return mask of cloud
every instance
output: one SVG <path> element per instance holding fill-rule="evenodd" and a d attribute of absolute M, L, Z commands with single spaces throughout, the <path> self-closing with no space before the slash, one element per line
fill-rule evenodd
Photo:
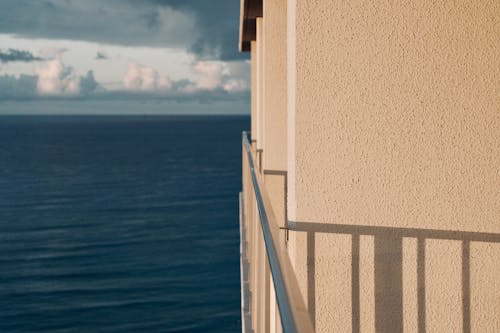
<path fill-rule="evenodd" d="M 45 47 L 39 52 L 47 59 L 53 59 L 62 57 L 63 54 L 69 50 L 65 48 L 49 47 Z"/>
<path fill-rule="evenodd" d="M 223 88 L 225 91 L 232 92 L 237 92 L 244 91 L 248 90 L 248 83 L 242 80 L 231 80 L 224 84 Z"/>
<path fill-rule="evenodd" d="M 64 65 L 60 59 L 54 59 L 47 62 L 45 66 L 37 68 L 36 73 L 38 77 L 37 84 L 37 90 L 40 95 L 78 95 L 80 92 L 80 82 L 81 78 L 75 74 L 72 68 Z"/>
<path fill-rule="evenodd" d="M 95 59 L 96 60 L 107 60 L 108 58 L 109 57 L 105 54 L 101 52 L 97 52 Z"/>
<path fill-rule="evenodd" d="M 26 75 L 22 75 L 18 77 L 13 76 L 9 75 L 0 76 L 0 100 L 5 99 L 28 99 L 32 98 L 36 96 L 36 88 L 37 80 L 36 76 Z"/>
<path fill-rule="evenodd" d="M 0 50 L 0 63 L 17 62 L 27 62 L 42 61 L 43 59 L 39 57 L 34 56 L 31 52 L 23 50 L 10 49 L 6 51 L 4 51 Z"/>
<path fill-rule="evenodd" d="M 199 60 L 192 62 L 192 79 L 171 80 L 168 76 L 162 76 L 155 68 L 132 62 L 128 64 L 122 80 L 122 89 L 110 90 L 93 94 L 92 98 L 98 99 L 135 100 L 171 100 L 183 103 L 197 101 L 201 103 L 211 103 L 215 101 L 239 101 L 247 103 L 249 99 L 249 88 L 250 84 L 249 69 L 250 65 L 248 61 L 233 61 L 229 62 Z"/>
<path fill-rule="evenodd" d="M 98 90 L 99 86 L 95 79 L 92 71 L 90 71 L 84 76 L 77 75 L 71 67 L 65 65 L 59 57 L 48 61 L 42 66 L 38 67 L 35 71 L 36 75 L 21 75 L 17 77 L 12 75 L 6 75 L 0 76 L 0 99 L 10 99 L 21 100 L 41 98 L 79 97 L 86 96 Z"/>
<path fill-rule="evenodd" d="M 168 91 L 172 88 L 173 84 L 169 77 L 165 76 L 160 76 L 158 72 L 154 68 L 147 66 L 140 65 L 136 63 L 129 63 L 125 74 L 122 81 L 123 85 L 126 90 L 135 92 L 139 91 L 152 92 L 164 92 Z"/>
<path fill-rule="evenodd" d="M 251 66 L 249 61 L 234 61 L 230 62 L 226 62 L 225 71 L 225 79 L 223 87 L 225 91 L 232 92 L 242 92 L 250 90 L 251 80 L 250 74 L 251 72 Z"/>
<path fill-rule="evenodd" d="M 42 99 L 70 99 L 77 98 L 110 100 L 115 99 L 144 99 L 148 100 L 167 99 L 182 102 L 192 100 L 196 100 L 201 103 L 222 100 L 247 100 L 249 95 L 249 81 L 247 70 L 249 65 L 247 61 L 224 62 L 220 61 L 195 61 L 192 66 L 194 74 L 192 79 L 171 80 L 168 76 L 160 75 L 155 68 L 134 63 L 129 63 L 123 76 L 121 89 L 113 90 L 106 90 L 99 85 L 94 76 L 94 72 L 89 70 L 85 76 L 78 75 L 72 67 L 68 66 L 59 57 L 47 61 L 36 69 L 35 75 L 22 75 L 18 77 L 6 75 L 0 77 L 0 100 L 11 99 L 19 100 Z"/>
<path fill-rule="evenodd" d="M 200 34 L 190 47 L 190 51 L 196 54 L 203 59 L 213 59 L 228 60 L 245 59 L 247 55 L 239 53 L 238 46 L 240 7 L 240 1 L 228 0 L 209 1 L 205 0 L 146 0 L 145 3 L 158 3 L 164 6 L 169 6 L 180 11 L 189 13 L 195 17 L 195 21 Z"/>
<path fill-rule="evenodd" d="M 198 61 L 194 67 L 195 72 L 197 73 L 197 77 L 195 81 L 195 88 L 201 90 L 212 90 L 216 89 L 220 87 L 222 82 L 222 77 L 223 65 L 221 62 L 211 61 Z"/>
<path fill-rule="evenodd" d="M 99 86 L 99 85 L 95 79 L 94 74 L 92 70 L 91 70 L 87 72 L 86 76 L 80 78 L 80 94 L 85 96 L 90 94 L 98 90 Z"/>
<path fill-rule="evenodd" d="M 189 92 L 193 92 L 205 90 L 207 91 L 222 90 L 231 93 L 248 91 L 250 86 L 249 68 L 250 64 L 246 61 L 235 61 L 231 62 L 213 61 L 209 61 L 199 60 L 192 66 L 195 73 L 195 78 L 191 83 L 186 86 L 185 91 Z"/>
<path fill-rule="evenodd" d="M 210 1 L 206 0 L 106 0 L 48 0 L 42 1 L 20 0 L 1 0 L 0 5 L 0 31 L 25 37 L 82 40 L 132 46 L 177 47 L 187 49 L 204 59 L 234 60 L 248 57 L 239 53 L 237 47 L 239 23 L 239 1 L 231 0 Z"/>
<path fill-rule="evenodd" d="M 125 0 L 46 0 L 42 1 L 20 0 L 1 0 L 0 5 L 0 32 L 32 38 L 82 40 L 132 46 L 153 46 L 188 47 L 198 34 L 193 15 L 175 9 L 170 6 L 147 1 Z"/>

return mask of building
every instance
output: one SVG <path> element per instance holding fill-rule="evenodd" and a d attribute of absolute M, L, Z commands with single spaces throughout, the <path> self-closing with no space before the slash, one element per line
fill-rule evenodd
<path fill-rule="evenodd" d="M 410 1 L 241 0 L 240 50 L 251 53 L 252 73 L 251 133 L 243 139 L 243 190 L 241 194 L 243 330 L 257 332 L 500 332 L 500 4 L 499 0 Z"/>

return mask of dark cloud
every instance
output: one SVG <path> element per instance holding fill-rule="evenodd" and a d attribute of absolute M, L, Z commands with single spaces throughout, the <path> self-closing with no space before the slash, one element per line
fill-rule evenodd
<path fill-rule="evenodd" d="M 250 96 L 248 92 L 230 93 L 222 89 L 218 89 L 213 91 L 199 91 L 192 93 L 181 92 L 181 90 L 184 86 L 184 82 L 175 82 L 176 87 L 170 93 L 143 92 L 119 91 L 105 91 L 95 92 L 89 100 L 115 100 L 124 101 L 131 100 L 156 101 L 167 100 L 174 101 L 178 103 L 191 103 L 196 102 L 202 104 L 206 104 L 224 101 L 241 102 L 246 104 L 250 103 Z"/>
<path fill-rule="evenodd" d="M 81 77 L 80 82 L 80 93 L 83 95 L 88 95 L 96 91 L 99 86 L 99 85 L 95 79 L 93 71 L 88 71 L 87 75 L 83 77 Z"/>
<path fill-rule="evenodd" d="M 126 45 L 155 46 L 173 46 L 177 47 L 189 45 L 189 39 L 196 35 L 194 18 L 184 13 L 176 11 L 169 7 L 155 5 L 146 1 L 120 0 L 47 0 L 43 1 L 23 0 L 1 0 L 0 5 L 0 33 L 9 33 L 26 37 L 83 40 Z"/>
<path fill-rule="evenodd" d="M 93 41 L 133 46 L 172 47 L 181 47 L 189 49 L 204 58 L 219 58 L 224 60 L 242 58 L 237 49 L 239 9 L 239 0 L 220 0 L 216 1 L 204 0 L 110 0 L 106 1 L 92 0 L 47 0 L 43 1 L 21 0 L 1 0 L 0 5 L 0 33 L 9 33 L 29 37 L 56 38 Z"/>
<path fill-rule="evenodd" d="M 0 62 L 4 63 L 13 62 L 31 62 L 44 60 L 42 58 L 34 56 L 31 52 L 23 50 L 10 49 L 6 51 L 4 51 L 0 50 Z"/>
<path fill-rule="evenodd" d="M 163 6 L 170 6 L 176 9 L 187 12 L 192 13 L 196 19 L 196 23 L 200 30 L 201 34 L 191 46 L 191 50 L 203 57 L 213 58 L 214 56 L 223 60 L 240 59 L 247 57 L 238 52 L 238 36 L 240 5 L 240 1 L 230 0 L 206 1 L 208 0 L 148 0 Z"/>
<path fill-rule="evenodd" d="M 101 52 L 97 52 L 95 59 L 96 60 L 107 60 L 108 58 L 109 57 L 105 54 Z"/>
<path fill-rule="evenodd" d="M 22 75 L 18 77 L 8 75 L 0 76 L 0 100 L 11 99 L 30 99 L 35 97 L 37 89 L 36 87 L 37 83 L 37 77 L 29 75 Z"/>

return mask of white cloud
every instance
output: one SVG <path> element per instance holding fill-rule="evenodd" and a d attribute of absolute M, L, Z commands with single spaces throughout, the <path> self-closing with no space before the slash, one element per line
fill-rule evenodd
<path fill-rule="evenodd" d="M 75 74 L 72 68 L 63 64 L 60 58 L 56 58 L 49 61 L 42 67 L 36 68 L 36 73 L 38 77 L 37 84 L 37 90 L 40 95 L 78 95 L 80 92 L 80 84 L 81 78 Z"/>
<path fill-rule="evenodd" d="M 194 69 L 198 77 L 195 80 L 195 87 L 200 90 L 213 90 L 220 87 L 222 82 L 223 63 L 216 61 L 199 61 L 194 65 Z"/>
<path fill-rule="evenodd" d="M 230 92 L 241 92 L 250 90 L 250 80 L 251 82 L 250 74 L 251 66 L 249 61 L 234 61 L 230 62 L 226 62 L 225 71 L 225 82 L 223 86 L 223 90 Z"/>
<path fill-rule="evenodd" d="M 249 85 L 246 81 L 242 80 L 230 80 L 223 85 L 223 89 L 228 92 L 239 92 L 246 91 L 249 89 Z"/>
<path fill-rule="evenodd" d="M 228 92 L 241 92 L 249 90 L 250 84 L 250 66 L 247 61 L 235 61 L 231 62 L 213 61 L 196 61 L 193 66 L 193 70 L 195 74 L 195 78 L 190 85 L 186 87 L 186 92 L 194 92 L 202 90 L 212 91 L 214 90 L 221 89 Z"/>
<path fill-rule="evenodd" d="M 40 54 L 45 58 L 48 59 L 52 59 L 61 58 L 62 54 L 68 51 L 66 48 L 50 47 L 45 47 L 40 50 Z"/>
<path fill-rule="evenodd" d="M 65 65 L 60 57 L 45 61 L 42 65 L 35 69 L 35 75 L 31 74 L 26 74 L 14 75 L 6 73 L 0 77 L 0 100 L 9 99 L 18 99 L 49 98 L 86 96 L 96 91 L 100 87 L 95 79 L 93 71 L 89 71 L 83 76 L 77 74 L 72 67 Z"/>
<path fill-rule="evenodd" d="M 122 80 L 123 85 L 126 90 L 133 91 L 160 92 L 165 92 L 171 89 L 173 84 L 169 77 L 165 76 L 160 76 L 157 70 L 153 68 L 148 66 L 144 66 L 136 63 L 128 63 L 127 70 Z"/>

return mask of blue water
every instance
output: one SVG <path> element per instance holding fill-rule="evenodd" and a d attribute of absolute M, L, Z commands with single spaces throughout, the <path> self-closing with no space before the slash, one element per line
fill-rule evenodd
<path fill-rule="evenodd" d="M 249 117 L 0 117 L 0 332 L 237 332 L 240 328 L 238 205 L 237 194 L 241 186 L 241 131 L 249 127 Z"/>

